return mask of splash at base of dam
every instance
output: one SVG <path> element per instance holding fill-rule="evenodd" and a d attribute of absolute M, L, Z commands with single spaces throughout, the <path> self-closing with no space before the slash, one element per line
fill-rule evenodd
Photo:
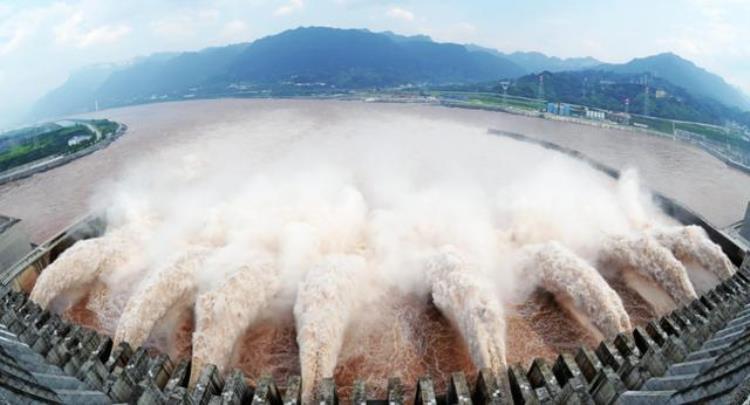
<path fill-rule="evenodd" d="M 735 268 L 701 228 L 681 228 L 649 201 L 647 193 L 639 193 L 634 203 L 623 191 L 623 182 L 608 182 L 586 173 L 587 168 L 559 162 L 550 169 L 530 174 L 523 181 L 536 181 L 546 189 L 560 179 L 553 168 L 585 175 L 584 184 L 569 184 L 549 196 L 564 208 L 541 203 L 540 190 L 505 181 L 498 187 L 466 187 L 452 178 L 425 184 L 421 169 L 410 175 L 411 186 L 385 181 L 389 193 L 370 188 L 377 172 L 355 170 L 344 175 L 328 167 L 312 168 L 300 182 L 281 167 L 273 167 L 252 180 L 253 188 L 211 207 L 202 221 L 185 221 L 185 213 L 166 210 L 146 194 L 129 194 L 127 204 L 108 212 L 108 229 L 103 234 L 64 252 L 40 274 L 30 299 L 112 335 L 115 345 L 125 341 L 192 359 L 192 365 L 216 364 L 215 375 L 232 378 L 232 369 L 240 366 L 257 385 L 269 383 L 263 374 L 271 371 L 280 382 L 291 374 L 301 374 L 300 397 L 313 398 L 328 389 L 334 376 L 347 399 L 356 397 L 361 388 L 353 379 L 363 378 L 372 394 L 382 398 L 390 392 L 385 379 L 394 376 L 413 382 L 415 376 L 432 374 L 438 390 L 463 390 L 460 378 L 439 378 L 447 370 L 463 371 L 468 377 L 510 374 L 496 383 L 508 390 L 519 386 L 516 362 L 528 363 L 534 356 L 553 360 L 558 352 L 568 352 L 579 343 L 617 337 L 636 327 L 646 327 L 652 318 L 697 300 L 696 290 L 710 290 L 723 280 L 735 279 Z M 189 187 L 171 190 L 181 199 L 191 197 L 190 188 L 202 185 L 195 173 L 170 173 Z M 636 287 L 632 274 L 670 298 L 666 308 L 654 296 Z M 196 387 L 207 378 L 198 366 L 188 373 L 188 386 Z M 564 217 L 585 201 L 593 218 Z M 692 271 L 714 274 L 715 283 L 692 285 L 708 279 L 692 276 Z M 568 219 L 595 230 L 583 235 Z M 565 195 L 581 192 L 581 198 L 565 201 Z M 534 361 L 529 376 L 544 368 Z M 240 227 L 232 228 L 230 222 L 237 217 Z M 164 178 L 152 186 L 169 184 Z M 123 289 L 121 280 L 132 280 Z M 303 189 L 308 182 L 318 187 Z M 255 355 L 244 350 L 254 346 Z"/>

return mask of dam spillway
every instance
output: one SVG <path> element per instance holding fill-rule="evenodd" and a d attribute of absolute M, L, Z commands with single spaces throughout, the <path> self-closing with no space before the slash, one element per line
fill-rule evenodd
<path fill-rule="evenodd" d="M 482 257 L 467 255 L 466 246 L 448 246 L 416 258 L 425 260 L 397 263 L 394 269 L 411 270 L 394 274 L 399 286 L 422 281 L 414 280 L 410 273 L 413 268 L 420 271 L 414 274 L 425 274 L 431 293 L 415 297 L 405 296 L 396 301 L 377 298 L 363 307 L 368 312 L 384 316 L 376 319 L 385 323 L 390 319 L 398 320 L 397 328 L 383 329 L 382 337 L 372 334 L 372 331 L 362 327 L 368 323 L 352 323 L 355 334 L 343 338 L 349 342 L 339 354 L 342 357 L 335 379 L 339 400 L 353 399 L 363 385 L 370 398 L 385 398 L 389 388 L 385 378 L 393 370 L 409 370 L 408 373 L 397 373 L 403 383 L 401 386 L 406 398 L 414 398 L 421 389 L 416 383 L 419 377 L 432 375 L 423 385 L 432 387 L 441 402 L 445 393 L 452 384 L 450 376 L 455 371 L 463 371 L 468 387 L 477 381 L 474 366 L 492 365 L 493 359 L 502 357 L 490 353 L 502 353 L 499 348 L 506 346 L 507 370 L 513 369 L 516 362 L 528 364 L 532 358 L 542 356 L 545 359 L 534 362 L 538 371 L 545 368 L 542 363 L 547 363 L 547 366 L 554 369 L 559 351 L 573 355 L 578 353 L 575 345 L 582 344 L 594 351 L 604 335 L 608 340 L 615 338 L 618 333 L 629 334 L 633 327 L 646 328 L 649 321 L 672 312 L 675 304 L 663 305 L 657 311 L 651 308 L 651 302 L 644 302 L 639 293 L 627 284 L 628 280 L 620 281 L 602 277 L 612 277 L 605 272 L 613 267 L 640 269 L 642 262 L 622 258 L 629 256 L 618 253 L 617 255 L 599 256 L 605 263 L 596 262 L 596 257 L 586 256 L 586 260 L 580 260 L 586 249 L 567 240 L 559 245 L 546 243 L 551 239 L 566 236 L 545 231 L 556 231 L 555 226 L 539 227 L 519 226 L 512 232 L 499 234 L 498 239 L 504 242 L 498 246 L 515 254 L 514 268 L 521 270 L 520 274 L 532 276 L 523 280 L 530 284 L 543 286 L 540 293 L 532 292 L 532 299 L 525 301 L 520 308 L 504 305 L 508 343 L 494 341 L 496 349 L 486 343 L 486 340 L 474 339 L 489 330 L 501 330 L 499 324 L 481 316 L 486 313 L 498 314 L 491 300 L 479 299 L 468 307 L 455 304 L 465 300 L 465 297 L 492 297 L 496 291 L 482 292 L 480 287 L 487 287 L 486 275 L 476 271 L 486 264 L 479 260 Z M 173 277 L 148 279 L 149 285 L 178 286 L 169 302 L 174 303 L 174 308 L 190 308 L 194 304 L 196 309 L 192 318 L 178 319 L 169 315 L 169 325 L 177 325 L 174 329 L 183 336 L 174 347 L 175 351 L 165 350 L 176 364 L 191 357 L 191 333 L 194 342 L 199 342 L 201 325 L 210 325 L 212 323 L 200 320 L 220 319 L 202 317 L 200 308 L 212 308 L 222 319 L 246 319 L 253 306 L 243 305 L 240 312 L 216 310 L 227 307 L 220 305 L 222 294 L 207 294 L 201 288 L 205 280 L 190 280 L 180 276 L 187 266 L 221 268 L 221 256 L 204 255 L 205 247 L 187 248 L 177 245 L 177 249 L 165 249 L 165 245 L 161 243 L 168 234 L 139 231 L 139 224 L 132 223 L 131 230 L 123 228 L 123 232 L 114 232 L 121 228 L 116 218 L 108 225 L 102 241 L 99 233 L 77 237 L 84 240 L 77 249 L 58 248 L 48 259 L 54 266 L 38 265 L 51 271 L 71 265 L 74 270 L 85 270 L 91 264 L 71 259 L 76 251 L 80 257 L 99 258 L 88 263 L 102 263 L 101 269 L 97 265 L 79 273 L 84 284 L 60 284 L 85 288 L 86 280 L 118 281 L 121 286 L 135 286 L 132 278 L 120 278 L 123 275 L 137 276 L 135 280 L 147 280 L 142 271 L 153 269 Z M 246 382 L 250 387 L 260 387 L 264 371 L 272 371 L 279 392 L 286 393 L 288 376 L 301 375 L 295 341 L 295 326 L 321 325 L 327 328 L 325 319 L 308 309 L 323 308 L 318 305 L 299 305 L 299 312 L 295 305 L 294 312 L 305 322 L 295 321 L 290 314 L 282 319 L 282 333 L 262 321 L 252 328 L 241 347 L 242 361 L 234 360 L 223 368 L 217 367 L 217 374 L 225 379 L 231 375 L 234 367 L 240 367 L 246 374 Z M 136 322 L 127 323 L 137 325 L 137 314 L 149 309 L 125 305 L 128 296 L 137 296 L 127 290 L 118 300 L 108 302 L 101 299 L 107 295 L 101 285 L 95 285 L 90 289 L 74 288 L 63 296 L 78 299 L 83 291 L 84 295 L 78 305 L 68 311 L 62 312 L 63 320 L 84 324 L 115 340 L 113 345 L 132 338 L 130 336 L 143 336 L 143 333 L 132 335 L 136 328 L 123 326 L 124 334 L 118 335 L 118 319 L 124 313 L 135 315 Z M 317 283 L 314 278 L 309 284 L 305 278 L 306 290 L 311 292 L 300 302 L 317 302 L 328 293 L 328 287 L 352 289 L 352 285 L 364 292 L 361 287 L 373 285 L 366 278 L 371 272 L 359 272 L 363 258 L 366 264 L 374 257 L 361 244 L 355 244 L 346 255 L 330 256 L 316 270 L 320 275 L 334 277 L 335 283 Z M 121 273 L 118 269 L 124 269 L 119 257 L 129 257 L 128 247 L 133 239 L 129 235 L 141 235 L 158 244 L 157 257 L 169 258 L 165 263 L 150 263 L 140 270 L 137 265 L 134 272 Z M 637 245 L 651 248 L 642 251 L 659 251 L 664 258 L 676 255 L 649 231 L 648 220 L 645 228 L 636 232 L 641 238 L 622 238 L 621 234 L 607 235 L 606 241 L 623 241 L 628 243 L 613 243 L 613 246 L 624 246 L 611 252 L 636 251 Z M 580 301 L 575 294 L 580 288 L 572 290 L 560 288 L 560 280 L 551 279 L 555 272 L 535 271 L 538 269 L 549 268 L 535 263 L 552 263 L 554 269 L 557 263 L 572 273 L 593 276 L 582 286 L 591 286 L 591 292 L 584 295 L 588 299 Z M 716 281 L 697 283 L 693 292 L 688 288 L 675 289 L 673 296 L 665 299 L 681 301 L 684 306 L 715 287 Z M 405 218 L 376 210 L 372 218 L 377 220 L 366 225 L 379 232 L 399 229 Z M 418 206 L 425 206 L 425 202 L 441 203 L 441 198 L 448 201 L 477 201 L 477 194 L 465 193 L 472 190 L 450 188 L 447 193 L 433 193 L 433 198 L 424 200 Z M 294 236 L 279 246 L 305 247 L 312 239 L 300 236 L 315 236 L 309 232 L 310 228 L 296 224 L 289 229 Z M 251 256 L 250 266 L 239 267 L 226 275 L 253 274 L 255 268 L 267 268 L 268 255 Z M 344 207 L 356 208 L 360 200 L 356 192 L 338 193 L 334 201 L 345 201 Z M 199 383 L 201 368 L 196 360 L 192 362 L 188 375 L 191 377 L 185 387 L 189 391 Z M 149 353 L 170 347 L 164 345 L 164 336 L 152 336 L 144 344 Z M 165 195 L 166 207 L 175 206 L 169 203 L 185 203 L 191 208 L 190 194 Z M 681 285 L 678 276 L 690 270 L 675 258 L 670 259 L 674 270 L 673 285 Z M 176 175 L 173 180 L 193 181 L 198 171 L 166 171 L 165 174 Z M 732 255 L 721 240 L 712 234 L 712 228 L 704 227 L 700 232 L 712 237 L 713 243 L 722 246 L 724 252 L 736 262 L 736 255 Z M 440 211 L 423 216 L 428 221 L 416 222 L 418 229 L 431 229 L 423 226 L 441 221 Z M 412 244 L 396 245 L 394 252 L 415 253 L 422 246 L 404 238 Z M 515 367 L 514 380 L 520 380 L 523 373 L 531 385 L 534 378 L 527 366 Z M 498 385 L 511 386 L 510 372 L 498 373 Z M 271 276 L 270 282 L 262 283 L 271 296 L 276 285 L 273 271 L 263 273 Z M 304 261 L 279 261 L 279 263 L 288 263 L 288 269 L 309 268 Z M 341 277 L 342 269 L 352 270 L 352 274 L 360 274 L 366 277 L 349 280 Z M 210 292 L 230 291 L 229 284 L 210 285 Z M 599 225 L 596 221 L 579 222 L 578 229 L 592 229 Z M 474 232 L 477 221 L 459 221 L 462 226 L 456 229 L 471 229 Z M 200 236 L 201 245 L 215 240 L 216 232 Z M 590 311 L 590 302 L 602 303 L 608 311 Z M 322 357 L 313 360 L 313 364 L 321 365 L 321 370 L 330 370 L 330 363 L 324 362 Z M 325 346 L 336 339 L 319 340 L 319 346 L 331 353 L 330 348 L 337 345 Z M 654 267 L 642 273 L 632 272 L 638 277 L 659 274 Z M 626 179 L 617 186 L 627 196 L 630 193 Z M 322 375 L 319 387 L 330 387 L 332 382 Z M 629 217 L 642 224 L 640 214 L 636 208 Z M 329 308 L 345 308 L 351 296 Z M 562 229 L 576 229 L 574 222 L 561 222 Z M 150 300 L 158 296 L 145 289 L 141 296 Z M 401 306 L 410 310 L 401 312 L 389 312 L 391 307 Z M 543 195 L 535 195 L 539 202 L 556 201 Z M 92 246 L 99 255 L 80 255 Z M 452 234 L 441 229 L 428 235 L 442 236 Z M 40 293 L 37 298 L 47 296 L 52 298 L 49 302 L 55 304 L 54 287 L 51 295 Z M 469 247 L 481 245 L 482 238 L 472 239 Z M 340 329 L 331 328 L 329 336 L 340 336 Z M 545 220 L 565 219 L 567 216 L 554 216 L 544 217 Z M 701 225 L 700 222 L 679 220 L 685 225 Z M 356 317 L 341 317 L 344 322 L 357 322 Z M 29 288 L 36 277 L 24 277 Z M 275 200 L 284 203 L 276 206 L 287 208 L 286 201 L 283 197 Z M 301 379 L 300 386 L 304 396 L 304 386 L 309 378 Z M 590 322 L 596 315 L 604 315 L 602 321 Z M 605 356 L 607 353 L 601 350 L 593 352 L 594 356 Z M 228 330 L 221 330 L 221 336 L 229 336 L 232 332 Z M 470 139 L 490 147 L 483 139 Z M 344 240 L 357 234 L 338 235 Z M 259 209 L 247 209 L 248 212 L 267 212 Z M 677 210 L 669 206 L 660 208 L 668 211 Z M 404 327 L 410 325 L 427 325 L 419 328 Z M 60 313 L 61 309 L 53 305 L 53 312 Z M 237 257 L 223 251 L 224 257 Z M 365 199 L 369 203 L 378 200 L 368 197 Z M 630 319 L 630 324 L 623 316 L 623 310 Z M 635 242 L 642 240 L 649 242 L 640 245 Z M 513 255 L 500 255 L 505 260 Z M 309 330 L 316 331 L 321 326 L 315 326 Z M 722 274 L 720 267 L 713 274 Z M 368 357 L 368 350 L 377 349 Z M 360 186 L 362 177 L 356 177 L 360 182 L 354 184 Z M 280 313 L 293 311 L 288 307 Z M 139 342 L 132 341 L 134 350 Z M 399 348 L 388 351 L 390 345 Z M 185 163 L 195 163 L 195 158 Z M 306 351 L 315 354 L 316 349 Z M 392 249 L 395 246 L 381 245 Z M 525 218 L 536 218 L 532 214 Z M 243 261 L 229 261 L 236 264 Z M 489 379 L 484 372 L 483 379 Z M 500 391 L 511 392 L 509 388 Z M 206 215 L 215 220 L 216 216 Z M 524 208 L 524 203 L 516 207 Z M 41 304 L 48 299 L 40 299 Z M 373 362 L 363 362 L 362 358 Z M 277 269 L 283 266 L 270 266 Z M 419 212 L 410 212 L 410 214 L 419 214 Z M 669 226 L 678 226 L 676 222 Z M 456 197 L 444 198 L 447 195 Z"/>
<path fill-rule="evenodd" d="M 393 377 L 385 387 L 373 387 L 358 380 L 342 396 L 333 378 L 322 378 L 312 394 L 316 401 L 333 404 L 344 398 L 359 403 L 408 403 L 412 397 L 419 403 L 529 403 L 553 400 L 558 402 L 609 403 L 617 399 L 621 403 L 661 403 L 669 398 L 729 398 L 741 384 L 748 370 L 740 359 L 745 349 L 745 328 L 750 322 L 749 294 L 750 263 L 746 263 L 736 273 L 709 291 L 662 316 L 637 327 L 621 331 L 596 345 L 565 352 L 553 359 L 534 359 L 528 368 L 513 363 L 499 373 L 491 368 L 480 368 L 475 376 L 459 372 L 445 374 L 445 389 L 440 389 L 437 381 L 429 377 L 407 382 Z M 207 403 L 212 400 L 227 403 L 305 403 L 301 376 L 291 374 L 284 380 L 275 380 L 266 374 L 250 385 L 240 370 L 221 371 L 215 365 L 205 364 L 197 370 L 189 359 L 176 360 L 143 347 L 131 346 L 126 340 L 114 344 L 111 337 L 73 323 L 40 307 L 25 294 L 5 288 L 3 292 L 3 316 L 0 320 L 9 339 L 16 339 L 41 356 L 22 354 L 23 358 L 34 358 L 64 376 L 78 378 L 80 394 L 103 401 L 150 403 Z M 77 239 L 87 239 L 101 234 L 103 223 L 89 219 L 83 230 L 63 234 L 36 249 L 15 274 L 6 275 L 5 281 L 19 290 L 29 287 L 29 275 L 43 270 L 44 264 L 55 260 Z M 25 388 L 41 390 L 28 395 L 56 395 L 64 403 L 72 398 L 59 395 L 77 395 L 66 391 L 58 395 L 40 380 L 36 389 L 32 378 L 27 378 Z M 689 223 L 701 222 L 699 217 L 685 210 L 682 219 Z M 367 395 L 370 390 L 387 393 L 387 400 L 382 396 Z M 721 239 L 714 242 L 726 247 L 731 241 Z M 671 212 L 682 208 L 666 206 Z M 59 377 L 72 386 L 71 380 Z"/>
<path fill-rule="evenodd" d="M 414 384 L 416 404 L 470 404 L 528 403 L 554 401 L 561 403 L 663 403 L 671 398 L 676 403 L 735 398 L 747 389 L 742 383 L 750 368 L 744 355 L 750 345 L 747 328 L 750 324 L 750 265 L 749 261 L 732 277 L 701 297 L 648 324 L 600 343 L 595 349 L 581 348 L 574 352 L 561 354 L 553 363 L 537 358 L 528 370 L 512 364 L 507 371 L 507 385 L 490 369 L 481 369 L 475 380 L 469 382 L 463 373 L 452 373 L 446 392 L 436 392 L 434 382 L 428 377 L 412 383 L 391 378 L 386 389 L 387 397 L 376 400 L 367 395 L 367 387 L 361 382 L 355 383 L 351 399 L 355 404 L 399 404 L 412 402 L 404 394 L 404 384 Z M 214 365 L 204 365 L 193 388 L 188 386 L 191 364 L 189 360 L 174 362 L 167 356 L 132 347 L 126 341 L 114 346 L 110 337 L 71 323 L 39 307 L 23 293 L 4 286 L 1 291 L 0 350 L 7 366 L 15 370 L 0 386 L 0 395 L 10 401 L 26 399 L 54 402 L 88 401 L 92 403 L 124 402 L 144 404 L 165 403 L 251 403 L 290 404 L 301 403 L 301 380 L 298 375 L 278 382 L 268 377 L 261 378 L 255 386 L 248 386 L 242 373 L 236 370 L 223 377 Z M 325 378 L 317 388 L 314 396 L 317 403 L 334 404 L 339 402 L 334 379 Z"/>

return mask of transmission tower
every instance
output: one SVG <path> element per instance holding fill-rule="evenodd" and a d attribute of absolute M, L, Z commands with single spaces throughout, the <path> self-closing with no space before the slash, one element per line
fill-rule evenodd
<path fill-rule="evenodd" d="M 644 116 L 648 116 L 650 107 L 649 102 L 649 94 L 650 90 L 649 83 L 649 78 L 647 74 L 645 77 L 644 75 L 644 108 L 643 106 L 644 113 L 643 111 Z"/>
<path fill-rule="evenodd" d="M 542 74 L 540 74 L 539 79 L 539 85 L 538 94 L 538 98 L 543 100 L 545 98 L 544 89 L 544 75 Z"/>
<path fill-rule="evenodd" d="M 510 85 L 510 81 L 503 81 L 500 83 L 503 91 L 503 100 L 502 98 L 503 104 L 507 104 L 507 92 Z"/>
<path fill-rule="evenodd" d="M 584 77 L 583 83 L 582 94 L 582 98 L 585 99 L 586 99 L 587 95 L 588 82 L 588 78 L 586 77 Z"/>

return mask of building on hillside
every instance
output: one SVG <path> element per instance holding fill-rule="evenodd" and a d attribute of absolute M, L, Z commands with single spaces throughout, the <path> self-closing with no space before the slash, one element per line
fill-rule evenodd
<path fill-rule="evenodd" d="M 606 116 L 606 115 L 604 111 L 588 109 L 588 107 L 585 111 L 585 116 L 587 119 L 596 120 L 605 120 Z"/>
<path fill-rule="evenodd" d="M 547 112 L 553 114 L 564 116 L 571 116 L 571 107 L 569 104 L 561 103 L 553 103 L 551 102 L 547 104 Z"/>
<path fill-rule="evenodd" d="M 69 147 L 78 145 L 88 141 L 93 138 L 92 137 L 91 135 L 77 135 L 70 138 L 67 143 Z"/>

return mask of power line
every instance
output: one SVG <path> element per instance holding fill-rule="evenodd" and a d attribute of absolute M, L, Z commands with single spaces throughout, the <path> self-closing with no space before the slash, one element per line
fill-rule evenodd
<path fill-rule="evenodd" d="M 539 79 L 539 85 L 538 94 L 538 98 L 543 100 L 545 98 L 544 89 L 544 75 L 542 74 L 540 74 Z"/>
<path fill-rule="evenodd" d="M 644 87 L 645 85 L 644 94 L 644 113 L 643 111 L 644 116 L 648 116 L 650 111 L 650 103 L 649 96 L 650 90 L 649 83 L 649 79 L 648 75 L 644 75 Z"/>

